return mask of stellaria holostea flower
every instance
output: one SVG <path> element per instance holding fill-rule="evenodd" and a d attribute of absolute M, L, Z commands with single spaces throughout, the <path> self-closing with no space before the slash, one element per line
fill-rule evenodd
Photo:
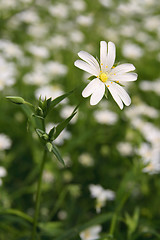
<path fill-rule="evenodd" d="M 100 41 L 100 65 L 98 62 L 93 56 L 88 53 L 84 51 L 79 51 L 78 56 L 83 60 L 76 60 L 74 63 L 75 66 L 89 73 L 95 77 L 87 86 L 83 91 L 82 96 L 86 98 L 91 95 L 90 102 L 91 105 L 96 105 L 103 97 L 105 93 L 107 87 L 114 99 L 122 110 L 123 107 L 123 102 L 126 106 L 130 106 L 131 100 L 129 96 L 122 86 L 119 84 L 128 81 L 133 81 L 137 80 L 137 73 L 129 73 L 135 69 L 134 64 L 125 63 L 127 64 L 121 64 L 115 67 L 114 66 L 116 51 L 114 42 L 108 42 L 108 47 L 105 41 Z"/>
<path fill-rule="evenodd" d="M 99 225 L 95 225 L 97 226 L 93 226 L 91 227 L 86 229 L 80 233 L 80 238 L 83 240 L 91 240 L 95 239 L 94 240 L 100 237 L 100 233 L 102 229 L 103 228 Z"/>

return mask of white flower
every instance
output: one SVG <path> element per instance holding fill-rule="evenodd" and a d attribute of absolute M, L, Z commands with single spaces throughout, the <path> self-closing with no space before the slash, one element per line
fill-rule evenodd
<path fill-rule="evenodd" d="M 111 111 L 107 110 L 98 110 L 94 112 L 94 116 L 98 123 L 103 124 L 107 124 L 112 125 L 116 122 L 118 117 L 117 118 L 117 114 Z"/>
<path fill-rule="evenodd" d="M 96 225 L 96 226 L 91 227 L 85 230 L 80 233 L 80 236 L 82 240 L 94 240 L 100 237 L 99 233 L 100 233 L 102 229 L 100 225 Z"/>
<path fill-rule="evenodd" d="M 128 64 L 122 64 L 118 66 L 114 67 L 115 57 L 116 53 L 115 44 L 111 42 L 108 43 L 108 53 L 107 50 L 107 43 L 104 41 L 100 41 L 100 65 L 94 57 L 88 53 L 84 51 L 79 51 L 78 56 L 83 60 L 76 60 L 74 64 L 77 67 L 89 73 L 95 77 L 87 86 L 83 91 L 82 94 L 83 97 L 87 97 L 91 95 L 90 102 L 91 105 L 95 105 L 104 97 L 106 86 L 117 103 L 122 110 L 123 106 L 123 102 L 126 106 L 130 106 L 131 100 L 129 96 L 125 90 L 117 83 L 128 81 L 133 81 L 137 80 L 137 73 L 128 73 L 136 69 L 132 64 L 126 63 Z"/>
<path fill-rule="evenodd" d="M 131 43 L 126 43 L 123 45 L 122 52 L 122 53 L 124 57 L 136 60 L 137 58 L 141 58 L 143 55 L 143 49 L 139 46 L 137 44 Z"/>
<path fill-rule="evenodd" d="M 82 153 L 79 157 L 78 161 L 84 166 L 86 167 L 90 167 L 94 165 L 94 161 L 90 154 L 88 153 Z"/>
<path fill-rule="evenodd" d="M 89 187 L 90 193 L 91 191 L 91 196 L 94 198 L 96 198 L 96 210 L 98 214 L 100 212 L 102 207 L 105 206 L 107 200 L 110 201 L 114 200 L 115 198 L 115 192 L 111 191 L 113 190 L 108 189 L 104 189 L 102 186 L 98 185 L 91 184 Z"/>
<path fill-rule="evenodd" d="M 1 166 L 0 167 L 0 178 L 5 177 L 7 174 L 7 172 L 5 168 Z"/>
<path fill-rule="evenodd" d="M 6 135 L 2 133 L 0 135 L 0 151 L 3 150 L 9 149 L 11 146 L 12 142 L 10 138 Z"/>

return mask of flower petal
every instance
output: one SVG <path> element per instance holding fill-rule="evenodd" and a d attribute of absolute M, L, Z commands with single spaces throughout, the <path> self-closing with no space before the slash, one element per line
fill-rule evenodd
<path fill-rule="evenodd" d="M 105 92 L 105 84 L 99 80 L 99 81 L 96 88 L 91 96 L 90 100 L 90 104 L 92 105 L 96 105 L 103 97 Z"/>
<path fill-rule="evenodd" d="M 117 92 L 117 93 L 127 107 L 128 106 L 131 104 L 131 99 L 127 92 L 124 90 L 124 88 L 119 85 L 115 83 L 113 83 L 114 86 Z"/>
<path fill-rule="evenodd" d="M 100 80 L 96 78 L 97 79 L 92 80 L 85 88 L 82 92 L 82 96 L 86 98 L 87 97 L 91 95 L 95 90 L 97 87 L 98 89 L 98 85 Z"/>
<path fill-rule="evenodd" d="M 134 65 L 129 63 L 125 63 L 127 64 L 121 64 L 117 66 L 113 69 L 112 70 L 111 72 L 114 73 L 122 73 L 120 74 L 125 73 L 132 71 L 136 70 L 135 69 Z"/>
<path fill-rule="evenodd" d="M 100 44 L 100 59 L 101 67 L 102 71 L 105 71 L 106 70 L 107 58 L 107 43 L 105 41 L 101 41 Z"/>
<path fill-rule="evenodd" d="M 107 59 L 107 63 L 106 63 L 108 67 L 107 69 L 109 69 L 114 65 L 116 54 L 115 44 L 112 42 L 108 42 L 108 52 Z"/>
<path fill-rule="evenodd" d="M 81 60 L 76 60 L 74 63 L 75 66 L 91 74 L 95 76 L 98 76 L 99 74 L 99 73 L 98 69 L 94 69 L 96 68 L 92 66 L 85 62 Z"/>
<path fill-rule="evenodd" d="M 95 58 L 90 54 L 89 53 L 84 51 L 80 51 L 78 54 L 78 55 L 81 59 L 85 61 L 89 64 L 93 66 L 98 69 L 99 73 L 100 71 L 100 69 L 99 64 Z"/>
<path fill-rule="evenodd" d="M 111 75 L 110 73 L 110 80 L 125 81 L 136 81 L 138 76 L 136 73 L 127 73 L 125 74 L 119 74 Z"/>
<path fill-rule="evenodd" d="M 108 88 L 108 89 L 110 92 L 112 96 L 120 108 L 121 109 L 123 109 L 123 103 L 121 99 L 117 93 L 116 89 L 115 89 L 113 84 L 110 84 Z"/>

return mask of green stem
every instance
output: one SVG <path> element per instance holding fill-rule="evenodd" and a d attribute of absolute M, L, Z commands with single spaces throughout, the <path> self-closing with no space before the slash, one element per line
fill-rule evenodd
<path fill-rule="evenodd" d="M 41 165 L 40 170 L 39 178 L 38 183 L 36 195 L 36 200 L 35 211 L 33 223 L 32 238 L 30 239 L 35 240 L 36 240 L 36 231 L 38 220 L 38 219 L 40 204 L 41 188 L 42 178 L 44 167 L 46 159 L 47 152 L 46 149 L 45 149 Z"/>
<path fill-rule="evenodd" d="M 110 229 L 109 234 L 113 236 L 113 235 L 115 228 L 118 216 L 120 212 L 123 207 L 129 196 L 129 193 L 125 195 L 120 204 L 117 208 L 112 218 Z"/>

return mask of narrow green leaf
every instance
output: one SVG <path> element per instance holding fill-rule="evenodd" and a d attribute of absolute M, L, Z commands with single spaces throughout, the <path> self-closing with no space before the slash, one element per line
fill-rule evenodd
<path fill-rule="evenodd" d="M 75 89 L 71 91 L 56 98 L 50 102 L 50 109 L 53 108 L 59 103 L 71 94 L 75 91 Z"/>
<path fill-rule="evenodd" d="M 72 118 L 73 118 L 76 113 L 76 111 L 77 107 L 76 107 L 70 116 L 62 122 L 56 127 L 56 131 L 54 137 L 55 140 L 64 129 L 68 124 Z"/>
<path fill-rule="evenodd" d="M 50 140 L 53 141 L 54 139 L 54 135 L 56 132 L 56 127 L 54 126 L 50 131 L 48 135 Z"/>
<path fill-rule="evenodd" d="M 52 150 L 59 162 L 60 162 L 64 165 L 66 164 L 64 162 L 57 147 L 52 143 Z"/>
<path fill-rule="evenodd" d="M 31 217 L 24 213 L 18 210 L 14 209 L 7 209 L 5 210 L 0 210 L 0 215 L 8 214 L 15 215 L 22 218 L 31 223 L 33 223 L 33 219 Z"/>

